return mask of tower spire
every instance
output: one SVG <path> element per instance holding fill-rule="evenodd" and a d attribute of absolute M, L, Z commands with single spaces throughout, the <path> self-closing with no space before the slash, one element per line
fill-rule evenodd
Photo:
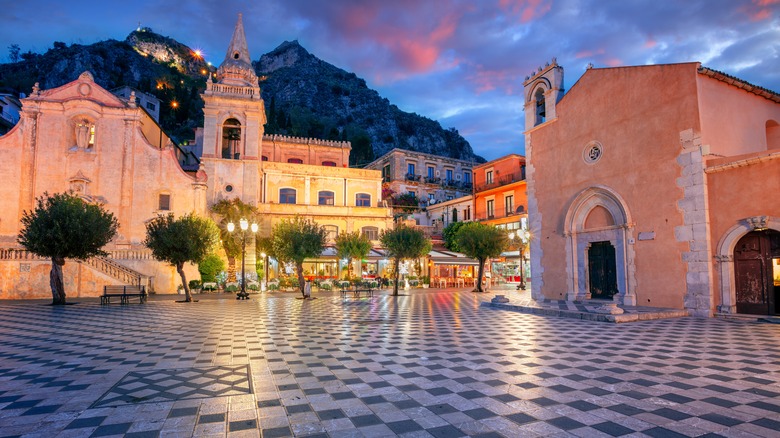
<path fill-rule="evenodd" d="M 242 14 L 239 13 L 232 37 L 223 62 L 218 69 L 218 82 L 231 85 L 258 87 L 258 79 L 254 71 L 248 49 L 242 19 Z"/>

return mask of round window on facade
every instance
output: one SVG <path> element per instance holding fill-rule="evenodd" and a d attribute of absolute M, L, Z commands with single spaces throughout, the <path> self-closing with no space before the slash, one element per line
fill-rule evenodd
<path fill-rule="evenodd" d="M 592 141 L 586 145 L 583 151 L 583 159 L 586 164 L 594 164 L 599 161 L 603 154 L 603 145 L 596 141 Z"/>
<path fill-rule="evenodd" d="M 233 186 L 229 184 L 225 186 L 225 191 L 229 193 L 233 191 Z"/>

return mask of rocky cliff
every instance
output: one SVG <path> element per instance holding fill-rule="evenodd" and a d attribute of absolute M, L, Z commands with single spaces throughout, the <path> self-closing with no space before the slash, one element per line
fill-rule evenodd
<path fill-rule="evenodd" d="M 260 58 L 254 65 L 261 81 L 268 119 L 265 132 L 307 137 L 352 141 L 351 163 L 355 165 L 365 164 L 395 147 L 480 162 L 484 160 L 474 154 L 469 144 L 454 128 L 443 129 L 438 122 L 419 115 L 402 111 L 368 87 L 363 79 L 319 59 L 295 42 L 286 42 Z M 193 129 L 203 124 L 201 93 L 205 87 L 205 78 L 215 70 L 187 46 L 146 28 L 131 33 L 124 41 L 108 40 L 89 45 L 56 43 L 44 54 L 24 53 L 20 62 L 0 64 L 0 89 L 4 91 L 29 93 L 34 83 L 39 81 L 43 89 L 54 88 L 74 80 L 84 71 L 91 71 L 98 84 L 110 90 L 123 85 L 128 85 L 161 98 L 161 126 L 176 139 L 183 140 L 194 137 Z"/>

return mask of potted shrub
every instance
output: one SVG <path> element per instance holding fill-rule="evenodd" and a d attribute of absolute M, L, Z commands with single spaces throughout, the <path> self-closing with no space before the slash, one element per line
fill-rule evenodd
<path fill-rule="evenodd" d="M 421 279 L 422 283 L 422 287 L 426 289 L 429 288 L 430 282 L 430 277 L 428 276 L 422 276 Z"/>
<path fill-rule="evenodd" d="M 202 284 L 200 280 L 194 279 L 195 280 L 190 280 L 188 283 L 190 290 L 194 293 L 200 293 L 202 288 Z"/>

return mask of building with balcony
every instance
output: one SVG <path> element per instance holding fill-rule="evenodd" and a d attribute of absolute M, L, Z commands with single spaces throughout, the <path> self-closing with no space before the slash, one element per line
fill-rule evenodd
<path fill-rule="evenodd" d="M 510 248 L 498 259 L 492 261 L 493 275 L 502 275 L 507 282 L 525 283 L 529 274 L 528 231 L 528 223 L 526 183 L 526 158 L 517 154 L 511 154 L 474 167 L 474 219 L 506 230 L 510 240 Z"/>
<path fill-rule="evenodd" d="M 382 184 L 381 171 L 347 168 L 351 144 L 314 139 L 264 135 L 265 114 L 264 105 L 246 45 L 240 16 L 224 61 L 217 71 L 217 82 L 208 81 L 204 96 L 204 125 L 195 150 L 201 151 L 197 167 L 190 169 L 177 156 L 180 151 L 149 114 L 133 99 L 122 99 L 99 86 L 89 72 L 82 73 L 76 80 L 57 88 L 42 91 L 36 83 L 30 96 L 21 100 L 20 120 L 0 141 L 0 172 L 7 177 L 0 191 L 0 298 L 43 298 L 50 295 L 48 284 L 50 262 L 20 251 L 16 241 L 23 213 L 34 208 L 36 198 L 45 193 L 72 191 L 88 202 L 99 202 L 119 220 L 118 235 L 104 248 L 110 255 L 110 259 L 97 258 L 81 263 L 69 261 L 63 269 L 68 296 L 93 296 L 102 292 L 102 285 L 144 281 L 160 293 L 174 293 L 181 280 L 172 266 L 154 260 L 144 244 L 147 222 L 162 213 L 210 215 L 210 206 L 222 199 L 237 198 L 259 210 L 260 235 L 269 235 L 275 223 L 299 215 L 327 228 L 330 243 L 339 232 L 361 231 L 377 245 L 380 232 L 393 226 L 392 211 L 381 202 Z M 313 271 L 327 270 L 336 275 L 341 271 L 334 253 L 329 249 L 310 264 Z M 255 245 L 247 242 L 245 271 L 255 272 Z M 195 265 L 186 265 L 185 270 L 189 279 L 199 278 Z M 372 267 L 365 270 L 379 270 L 378 253 L 373 253 Z M 283 271 L 274 260 L 269 260 L 278 273 Z"/>
<path fill-rule="evenodd" d="M 381 170 L 385 198 L 389 204 L 394 205 L 399 197 L 412 197 L 418 201 L 414 203 L 417 208 L 424 208 L 433 203 L 443 202 L 464 196 L 470 195 L 473 188 L 473 179 L 472 172 L 473 162 L 395 148 L 366 166 L 366 169 Z"/>

